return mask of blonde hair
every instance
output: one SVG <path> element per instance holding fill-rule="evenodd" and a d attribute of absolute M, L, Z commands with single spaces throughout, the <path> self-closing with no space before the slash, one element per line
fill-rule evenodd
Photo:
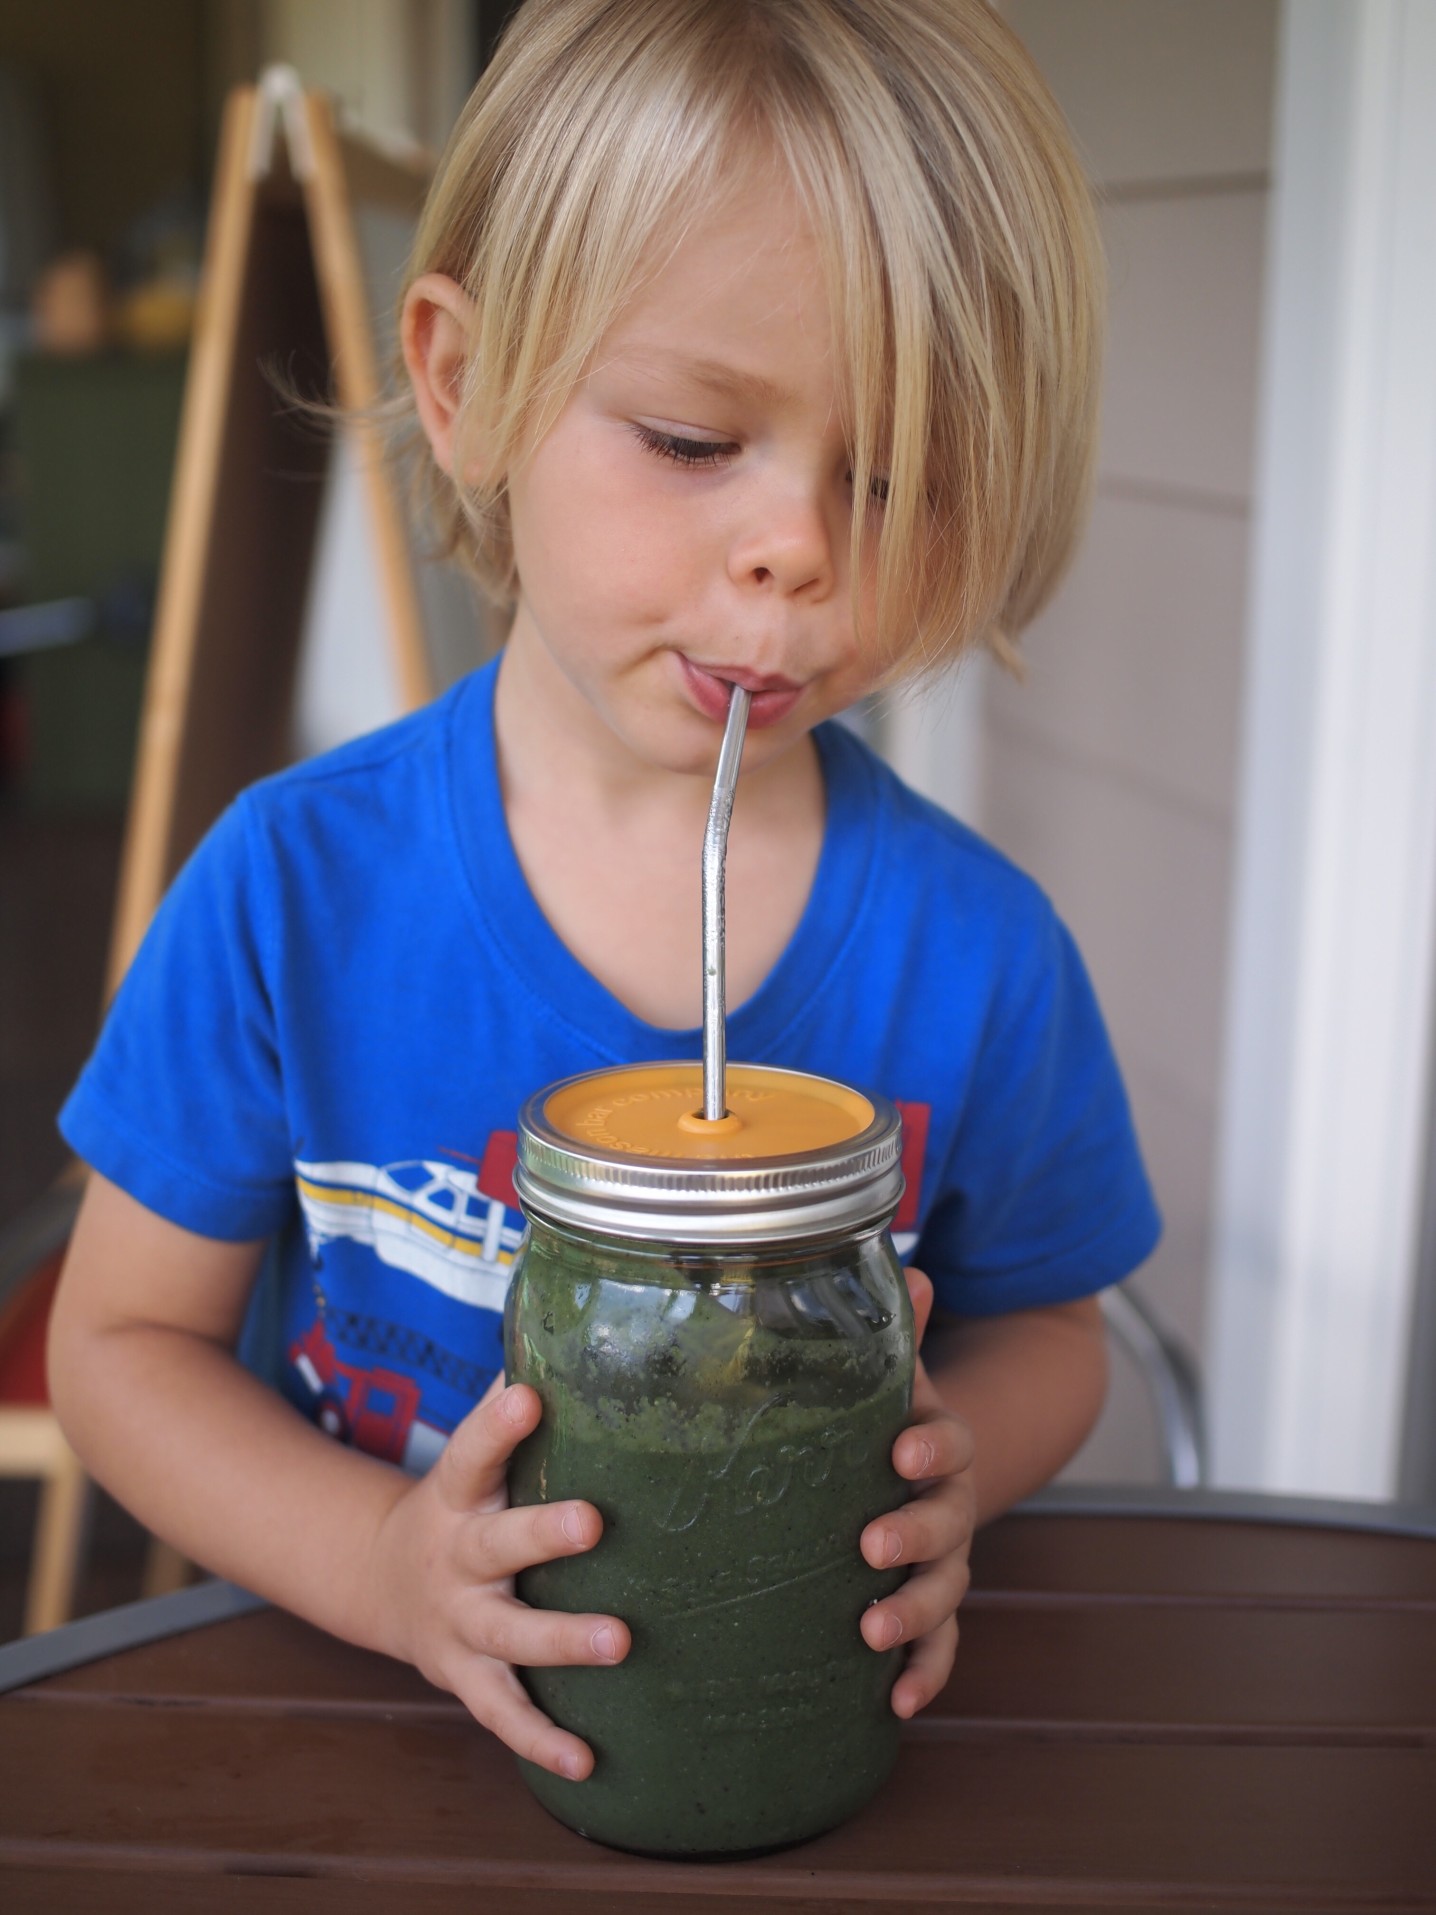
<path fill-rule="evenodd" d="M 461 556 L 495 597 L 512 596 L 516 583 L 504 474 L 548 429 L 664 241 L 675 244 L 688 220 L 721 193 L 734 161 L 764 139 L 789 167 L 824 252 L 853 438 L 854 497 L 863 500 L 878 469 L 889 478 L 877 559 L 877 643 L 891 677 L 943 661 L 979 639 L 1013 663 L 1012 641 L 1054 588 L 1085 518 L 1096 436 L 1104 275 L 1091 198 L 1060 113 L 1025 50 L 984 0 L 526 0 L 467 105 L 441 161 L 418 232 L 409 274 L 447 273 L 470 294 L 476 318 L 460 423 L 481 420 L 487 485 L 461 487 L 427 462 L 427 502 L 444 550 Z M 852 577 L 858 579 L 863 512 L 854 512 Z"/>

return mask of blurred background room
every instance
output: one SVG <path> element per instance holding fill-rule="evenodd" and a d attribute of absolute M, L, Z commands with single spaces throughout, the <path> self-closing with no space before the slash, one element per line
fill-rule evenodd
<path fill-rule="evenodd" d="M 1097 187 L 1112 274 L 1100 473 L 1088 536 L 1064 587 L 1027 636 L 1024 685 L 975 659 L 948 686 L 878 705 L 862 722 L 903 775 L 992 839 L 1047 888 L 1082 945 L 1110 1023 L 1168 1230 L 1134 1285 L 1201 1375 L 1210 1484 L 1294 1494 L 1436 1503 L 1436 1229 L 1429 1116 L 1436 960 L 1436 485 L 1436 11 L 1427 0 L 1003 0 L 1069 117 Z M 440 147 L 509 10 L 490 0 L 11 0 L 0 14 L 0 1401 L 35 1385 L 5 1369 L 6 1279 L 26 1253 L 28 1222 L 67 1166 L 53 1119 L 93 1040 L 101 1009 L 224 100 L 278 62 L 333 99 L 344 125 L 411 164 Z M 357 470 L 342 441 L 302 483 L 327 478 L 306 602 L 292 751 L 316 749 L 391 716 L 400 697 L 376 631 Z M 1119 1353 L 1107 1412 L 1068 1476 L 1084 1483 L 1152 1483 L 1166 1468 L 1149 1372 Z M 76 1608 L 88 1610 L 138 1594 L 145 1539 L 105 1498 L 95 1498 Z M 0 1483 L 0 1640 L 20 1631 L 40 1488 L 20 1466 Z M 485 655 L 497 636 L 466 592 L 425 574 L 421 593 L 436 684 Z M 402 257 L 402 232 L 374 220 L 361 235 L 381 352 Z"/>

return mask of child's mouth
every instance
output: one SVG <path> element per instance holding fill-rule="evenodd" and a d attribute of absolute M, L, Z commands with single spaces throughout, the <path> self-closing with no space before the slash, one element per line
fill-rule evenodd
<path fill-rule="evenodd" d="M 793 708 L 805 689 L 800 685 L 776 675 L 765 676 L 736 667 L 704 667 L 679 652 L 678 657 L 686 685 L 694 703 L 705 716 L 721 725 L 726 719 L 733 686 L 740 685 L 751 692 L 749 727 L 759 729 L 779 723 Z"/>

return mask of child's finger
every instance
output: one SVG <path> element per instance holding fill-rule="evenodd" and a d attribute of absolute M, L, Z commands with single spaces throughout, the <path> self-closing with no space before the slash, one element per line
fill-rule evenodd
<path fill-rule="evenodd" d="M 579 1738 L 559 1728 L 536 1707 L 511 1669 L 478 1658 L 454 1686 L 454 1692 L 473 1716 L 517 1754 L 551 1772 L 575 1780 L 585 1779 L 592 1771 L 594 1760 L 591 1750 Z"/>
<path fill-rule="evenodd" d="M 527 1385 L 518 1384 L 491 1390 L 455 1429 L 434 1468 L 435 1484 L 448 1506 L 458 1511 L 475 1508 L 504 1493 L 507 1461 L 515 1448 L 537 1427 L 542 1415 L 542 1403 L 536 1392 Z"/>
<path fill-rule="evenodd" d="M 913 1311 L 915 1326 L 915 1346 L 920 1347 L 931 1313 L 934 1292 L 932 1282 L 925 1273 L 913 1266 L 907 1266 L 904 1270 Z"/>
<path fill-rule="evenodd" d="M 958 1624 L 955 1617 L 949 1617 L 943 1624 L 914 1644 L 904 1669 L 894 1685 L 891 1697 L 891 1706 L 896 1714 L 906 1720 L 934 1699 L 944 1688 L 951 1674 L 958 1641 Z"/>
<path fill-rule="evenodd" d="M 535 1505 L 473 1515 L 465 1524 L 458 1547 L 458 1563 L 464 1574 L 475 1582 L 490 1582 L 509 1577 L 526 1568 L 591 1549 L 604 1532 L 600 1512 L 586 1502 L 567 1502 L 549 1505 Z"/>
<path fill-rule="evenodd" d="M 491 1596 L 475 1609 L 470 1626 L 464 1631 L 473 1650 L 517 1667 L 604 1666 L 622 1661 L 631 1646 L 630 1632 L 623 1622 L 611 1616 L 536 1609 L 510 1596 Z"/>
<path fill-rule="evenodd" d="M 861 1620 L 861 1634 L 870 1647 L 877 1650 L 888 1649 L 900 1642 L 914 1643 L 937 1628 L 955 1612 L 969 1586 L 970 1574 L 965 1557 L 954 1554 L 915 1570 L 896 1593 L 865 1610 Z"/>
<path fill-rule="evenodd" d="M 969 1426 L 961 1419 L 948 1412 L 909 1424 L 895 1440 L 892 1453 L 893 1465 L 899 1474 L 910 1481 L 921 1481 L 954 1475 L 971 1467 L 975 1457 L 975 1440 Z"/>
<path fill-rule="evenodd" d="M 872 1568 L 884 1568 L 935 1561 L 970 1543 L 975 1526 L 971 1500 L 959 1487 L 946 1483 L 867 1525 L 859 1539 L 862 1554 Z"/>

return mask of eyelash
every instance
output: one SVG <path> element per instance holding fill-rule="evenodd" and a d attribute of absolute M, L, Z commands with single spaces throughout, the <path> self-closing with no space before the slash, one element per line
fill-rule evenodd
<path fill-rule="evenodd" d="M 661 432 L 636 422 L 633 429 L 640 442 L 651 452 L 676 464 L 692 467 L 710 467 L 724 464 L 738 448 L 730 443 L 693 439 Z"/>
<path fill-rule="evenodd" d="M 693 439 L 663 432 L 636 422 L 632 427 L 641 444 L 652 453 L 676 464 L 694 468 L 712 467 L 725 464 L 739 448 L 730 443 Z M 888 501 L 890 481 L 886 476 L 874 476 L 870 486 L 870 495 L 874 504 L 885 505 Z"/>

